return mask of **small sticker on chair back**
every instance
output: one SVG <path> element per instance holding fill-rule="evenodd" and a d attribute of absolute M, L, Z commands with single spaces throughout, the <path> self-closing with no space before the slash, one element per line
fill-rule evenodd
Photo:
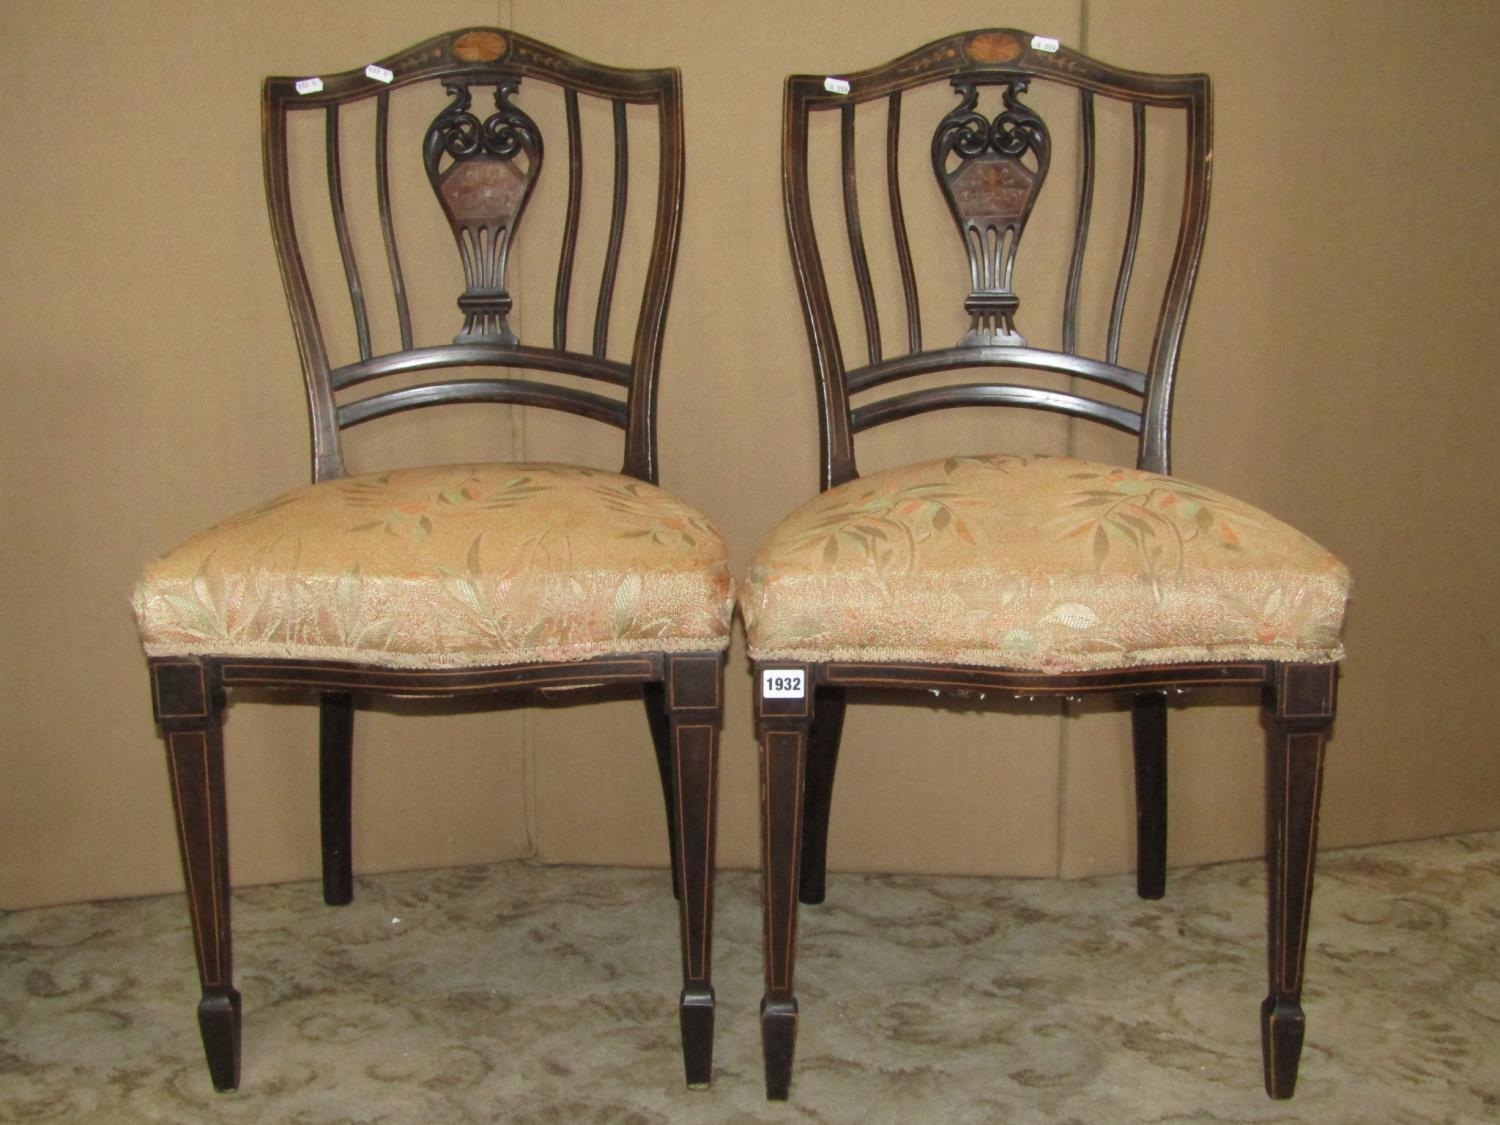
<path fill-rule="evenodd" d="M 851 84 L 846 80 L 834 77 L 825 77 L 823 84 L 825 91 L 841 95 L 847 95 L 851 89 Z"/>
<path fill-rule="evenodd" d="M 806 696 L 806 674 L 804 669 L 762 669 L 761 697 L 769 699 L 800 699 Z"/>
<path fill-rule="evenodd" d="M 392 82 L 394 78 L 394 72 L 376 64 L 370 64 L 365 67 L 364 72 L 365 76 L 380 82 L 388 84 Z"/>
<path fill-rule="evenodd" d="M 320 77 L 312 77 L 299 80 L 295 83 L 295 88 L 298 94 L 305 95 L 321 92 L 324 88 L 323 82 Z"/>
<path fill-rule="evenodd" d="M 1060 46 L 1060 41 L 1054 38 L 1037 35 L 1032 37 L 1030 45 L 1033 50 L 1049 53 L 1054 53 L 1058 51 Z"/>

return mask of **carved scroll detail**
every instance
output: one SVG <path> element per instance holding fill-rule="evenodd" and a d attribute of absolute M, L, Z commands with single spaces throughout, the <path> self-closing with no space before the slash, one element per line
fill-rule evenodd
<path fill-rule="evenodd" d="M 964 307 L 971 317 L 970 329 L 959 342 L 960 347 L 999 344 L 1025 346 L 1025 340 L 1015 331 L 1014 316 L 1020 302 L 1011 288 L 1016 250 L 1033 205 L 1046 176 L 1050 157 L 1050 136 L 1042 119 L 1018 100 L 1029 84 L 1025 78 L 1001 78 L 992 80 L 955 79 L 952 85 L 962 100 L 939 124 L 931 143 L 934 172 L 956 222 L 969 259 L 972 286 Z M 1004 84 L 1003 109 L 992 121 L 977 110 L 980 85 Z"/>
<path fill-rule="evenodd" d="M 505 286 L 508 254 L 543 161 L 543 141 L 534 120 L 510 101 L 519 88 L 519 77 L 498 80 L 494 95 L 497 111 L 482 122 L 470 111 L 471 97 L 467 83 L 450 83 L 445 86 L 455 100 L 432 121 L 424 140 L 424 161 L 429 179 L 453 231 L 464 266 L 467 287 L 457 302 L 466 319 L 454 343 L 487 342 L 514 345 L 520 342 L 507 321 L 513 301 Z"/>

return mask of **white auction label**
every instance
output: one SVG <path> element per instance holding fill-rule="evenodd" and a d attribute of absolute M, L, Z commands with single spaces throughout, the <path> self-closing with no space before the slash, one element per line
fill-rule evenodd
<path fill-rule="evenodd" d="M 846 80 L 834 77 L 825 77 L 823 84 L 825 91 L 841 95 L 847 95 L 851 89 L 851 84 Z"/>
<path fill-rule="evenodd" d="M 368 64 L 364 70 L 364 74 L 369 78 L 388 84 L 392 82 L 395 74 L 390 70 L 375 64 Z"/>
<path fill-rule="evenodd" d="M 321 92 L 324 88 L 323 81 L 318 77 L 313 77 L 300 80 L 295 83 L 295 88 L 298 94 L 305 95 Z"/>
<path fill-rule="evenodd" d="M 806 672 L 802 669 L 762 669 L 762 697 L 769 699 L 799 699 L 806 697 Z"/>
<path fill-rule="evenodd" d="M 1055 53 L 1060 48 L 1060 41 L 1055 38 L 1046 37 L 1037 35 L 1032 37 L 1031 44 L 1032 49 L 1048 53 Z"/>

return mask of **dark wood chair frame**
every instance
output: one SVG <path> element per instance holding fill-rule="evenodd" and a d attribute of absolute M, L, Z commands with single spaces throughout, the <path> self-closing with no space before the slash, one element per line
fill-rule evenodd
<path fill-rule="evenodd" d="M 376 64 L 391 75 L 385 82 L 361 69 L 324 77 L 315 91 L 289 77 L 268 77 L 263 88 L 264 164 L 272 231 L 304 369 L 312 427 L 313 477 L 319 482 L 345 477 L 340 430 L 397 411 L 454 403 L 513 403 L 557 409 L 607 423 L 624 431 L 624 474 L 656 482 L 655 399 L 662 338 L 680 231 L 683 172 L 681 80 L 677 69 L 629 70 L 597 65 L 507 30 L 473 27 L 432 38 Z M 232 980 L 229 878 L 222 729 L 227 692 L 235 688 L 292 689 L 320 695 L 320 784 L 324 899 L 334 906 L 352 901 L 351 786 L 353 716 L 361 696 L 492 697 L 565 688 L 638 686 L 644 701 L 666 805 L 674 889 L 679 899 L 683 982 L 679 1008 L 687 1084 L 706 1087 L 712 1072 L 714 997 L 710 973 L 718 734 L 722 711 L 722 652 L 634 652 L 575 661 L 441 669 L 401 669 L 335 661 L 194 656 L 150 660 L 153 711 L 165 740 L 202 994 L 198 1017 L 212 1082 L 219 1091 L 238 1087 L 242 1004 Z M 386 146 L 389 95 L 402 87 L 434 79 L 446 85 L 455 102 L 435 118 L 427 137 L 428 171 L 462 250 L 467 219 L 450 211 L 440 185 L 444 151 L 461 163 L 465 147 L 489 163 L 482 176 L 527 153 L 525 196 L 541 167 L 541 140 L 534 124 L 509 98 L 530 78 L 562 87 L 568 120 L 569 192 L 550 348 L 525 346 L 509 331 L 503 252 L 498 274 L 477 272 L 465 251 L 467 287 L 459 302 L 465 325 L 455 344 L 415 348 L 391 212 Z M 312 111 L 324 113 L 329 199 L 361 353 L 358 362 L 331 368 L 293 222 L 287 140 L 288 114 Z M 375 356 L 343 199 L 339 108 L 368 97 L 376 99 L 376 182 L 381 226 L 401 334 L 402 350 Z M 568 295 L 578 235 L 582 153 L 579 95 L 607 99 L 614 122 L 613 206 L 591 352 L 567 350 Z M 606 338 L 625 213 L 627 155 L 626 106 L 655 106 L 659 133 L 659 181 L 649 264 L 629 363 L 606 359 Z M 476 366 L 519 368 L 581 376 L 625 388 L 625 401 L 539 381 L 499 378 L 428 383 L 336 405 L 334 392 L 383 377 L 436 369 Z M 497 112 L 484 122 L 467 113 L 470 86 L 494 86 Z M 514 234 L 525 200 L 490 218 L 489 239 Z"/>
<path fill-rule="evenodd" d="M 937 40 L 886 65 L 847 76 L 848 93 L 828 90 L 823 75 L 791 75 L 785 87 L 783 173 L 788 236 L 811 349 L 819 407 L 822 489 L 856 479 L 853 435 L 865 429 L 925 412 L 959 406 L 1016 406 L 1091 420 L 1138 435 L 1138 468 L 1168 473 L 1171 401 L 1176 362 L 1207 221 L 1211 162 L 1211 90 L 1206 74 L 1159 76 L 1118 69 L 1014 29 L 989 29 Z M 1273 1099 L 1293 1094 L 1306 1021 L 1300 1004 L 1324 750 L 1334 719 L 1338 665 L 1263 661 L 1171 664 L 1059 675 L 963 665 L 845 661 L 810 663 L 767 660 L 755 662 L 755 712 L 761 748 L 765 977 L 761 1015 L 767 1096 L 779 1100 L 788 1096 L 798 1016 L 793 980 L 798 904 L 824 901 L 828 821 L 847 692 L 867 688 L 944 694 L 946 703 L 989 691 L 1026 699 L 1107 693 L 1131 697 L 1138 832 L 1138 894 L 1149 900 L 1165 893 L 1168 694 L 1208 685 L 1258 688 L 1269 727 L 1266 784 L 1269 891 L 1269 993 L 1261 1008 L 1265 1087 Z M 947 80 L 963 100 L 934 137 L 934 169 L 943 180 L 945 126 L 989 131 L 998 160 L 1031 172 L 1025 199 L 999 220 L 1011 228 L 1009 260 L 980 264 L 966 236 L 976 284 L 966 303 L 974 328 L 959 346 L 924 351 L 897 169 L 902 91 Z M 1008 268 L 1046 169 L 1046 127 L 1018 100 L 1033 79 L 1076 89 L 1080 106 L 1082 171 L 1060 351 L 1031 347 L 1015 333 Z M 1186 162 L 1180 223 L 1146 372 L 1118 365 L 1121 321 L 1140 232 L 1147 109 L 1171 109 L 1186 116 Z M 1094 194 L 1096 97 L 1129 102 L 1134 136 L 1130 216 L 1113 302 L 1105 361 L 1084 356 L 1076 350 L 1079 284 Z M 909 354 L 884 359 L 853 170 L 855 109 L 882 100 L 888 108 L 887 185 L 907 316 Z M 870 362 L 846 369 L 813 222 L 808 171 L 809 117 L 828 111 L 842 114 L 844 214 Z M 850 397 L 911 376 L 963 368 L 1054 372 L 1124 390 L 1142 400 L 1134 410 L 1069 392 L 989 381 L 923 389 L 851 408 Z M 972 112 L 977 88 L 1003 86 L 1006 110 L 994 123 Z M 1005 212 L 994 200 L 959 200 L 948 202 L 961 231 L 977 212 Z"/>

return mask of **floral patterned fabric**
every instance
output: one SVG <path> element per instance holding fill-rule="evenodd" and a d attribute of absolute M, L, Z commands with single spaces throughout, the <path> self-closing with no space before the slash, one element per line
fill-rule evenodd
<path fill-rule="evenodd" d="M 781 522 L 755 556 L 739 599 L 753 659 L 944 662 L 1057 672 L 1194 661 L 1273 660 L 1328 663 L 1342 658 L 1340 635 L 1351 581 L 1344 564 L 1295 529 L 1224 494 L 1170 477 L 1073 459 L 999 454 L 932 461 L 865 476 L 823 493 Z"/>
<path fill-rule="evenodd" d="M 511 463 L 424 468 L 360 476 L 304 487 L 221 523 L 148 566 L 133 602 L 146 650 L 152 656 L 198 654 L 348 660 L 377 665 L 434 668 L 570 659 L 625 652 L 722 650 L 728 645 L 733 589 L 722 538 L 704 516 L 649 484 L 619 474 L 564 465 Z"/>

